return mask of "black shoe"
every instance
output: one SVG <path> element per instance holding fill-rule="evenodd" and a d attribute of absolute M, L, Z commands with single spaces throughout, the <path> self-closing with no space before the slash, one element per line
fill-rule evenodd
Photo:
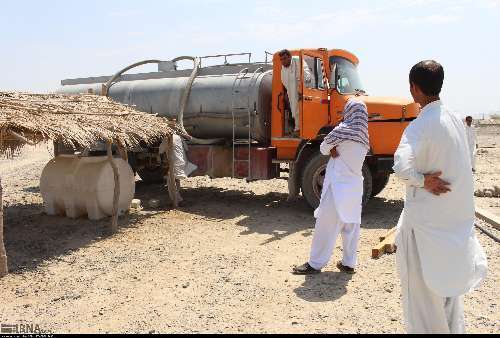
<path fill-rule="evenodd" d="M 344 266 L 341 261 L 339 261 L 336 266 L 341 271 L 345 273 L 351 274 L 355 274 L 355 269 L 347 266 Z"/>
<path fill-rule="evenodd" d="M 321 270 L 314 269 L 314 268 L 309 265 L 309 263 L 306 263 L 300 266 L 295 266 L 293 269 L 293 274 L 300 275 L 308 275 L 317 274 L 321 272 Z"/>

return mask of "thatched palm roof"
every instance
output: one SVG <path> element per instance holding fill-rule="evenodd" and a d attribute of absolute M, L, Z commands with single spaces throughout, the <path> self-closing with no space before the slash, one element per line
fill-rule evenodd
<path fill-rule="evenodd" d="M 140 112 L 128 106 L 113 101 L 103 96 L 89 95 L 32 94 L 9 92 L 0 92 L 0 153 L 10 153 L 23 146 L 26 140 L 33 143 L 53 140 L 75 148 L 83 148 L 88 147 L 98 141 L 111 141 L 121 145 L 126 148 L 137 146 L 141 143 L 151 144 L 174 132 L 180 132 L 176 124 L 165 119 L 146 113 Z"/>

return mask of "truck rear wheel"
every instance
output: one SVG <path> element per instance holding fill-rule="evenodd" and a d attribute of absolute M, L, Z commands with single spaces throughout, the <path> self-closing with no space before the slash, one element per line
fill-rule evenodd
<path fill-rule="evenodd" d="M 325 156 L 318 152 L 314 154 L 307 160 L 308 162 L 305 166 L 302 175 L 301 186 L 303 195 L 310 206 L 315 209 L 319 206 L 320 199 L 325 177 L 327 164 L 329 160 L 329 156 Z M 362 202 L 365 206 L 372 194 L 372 175 L 367 165 L 364 163 L 362 170 L 364 178 L 364 189 Z"/>
<path fill-rule="evenodd" d="M 151 184 L 159 183 L 163 183 L 165 174 L 163 168 L 159 167 L 145 167 L 145 168 L 138 170 L 137 173 L 144 183 Z"/>
<path fill-rule="evenodd" d="M 378 174 L 373 174 L 373 176 L 372 183 L 373 181 L 372 193 L 371 197 L 374 197 L 381 193 L 388 183 L 389 182 L 390 174 L 388 173 L 376 173 Z"/>

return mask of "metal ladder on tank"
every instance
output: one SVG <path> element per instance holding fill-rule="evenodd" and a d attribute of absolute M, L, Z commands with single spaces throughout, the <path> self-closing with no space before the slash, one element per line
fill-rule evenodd
<path fill-rule="evenodd" d="M 243 68 L 237 75 L 233 84 L 232 93 L 232 102 L 231 106 L 232 118 L 232 161 L 232 178 L 235 178 L 235 170 L 236 164 L 242 162 L 247 163 L 247 182 L 251 181 L 251 150 L 252 140 L 251 136 L 252 126 L 251 122 L 252 116 L 252 112 L 250 104 L 250 98 L 251 92 L 257 81 L 257 74 L 264 72 L 264 67 L 259 67 L 253 72 L 247 87 L 247 107 L 235 107 L 235 94 L 239 94 L 241 92 L 236 89 L 236 84 L 246 78 L 248 72 L 248 68 Z M 248 122 L 247 126 L 248 130 L 248 139 L 236 139 L 236 126 L 235 111 L 240 111 L 247 110 Z M 248 156 L 246 160 L 236 159 L 236 147 L 239 145 L 248 145 Z M 257 112 L 255 104 L 254 103 L 253 111 L 254 115 Z"/>

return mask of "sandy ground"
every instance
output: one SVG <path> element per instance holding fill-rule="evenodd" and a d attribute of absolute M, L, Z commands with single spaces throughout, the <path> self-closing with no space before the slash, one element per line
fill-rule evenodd
<path fill-rule="evenodd" d="M 38 185 L 39 174 L 50 156 L 46 148 L 38 148 L 13 161 L 0 160 L 0 172 L 5 190 L 5 236 L 11 274 L 0 280 L 0 324 L 38 324 L 42 330 L 67 333 L 103 332 L 154 333 L 208 332 L 241 333 L 403 333 L 400 289 L 395 270 L 395 255 L 388 255 L 373 261 L 369 254 L 380 236 L 396 224 L 402 207 L 403 186 L 393 178 L 380 196 L 371 201 L 364 211 L 361 238 L 358 274 L 351 276 L 339 273 L 333 264 L 341 255 L 340 247 L 336 249 L 333 260 L 324 273 L 310 277 L 290 275 L 291 266 L 307 260 L 314 222 L 311 212 L 303 200 L 286 202 L 286 182 L 282 180 L 247 183 L 241 180 L 193 178 L 183 182 L 183 195 L 188 205 L 178 210 L 170 210 L 164 188 L 137 183 L 137 197 L 146 200 L 154 197 L 164 200 L 159 209 L 130 214 L 120 219 L 120 232 L 110 237 L 106 231 L 109 221 L 72 220 L 44 215 Z M 465 297 L 467 330 L 473 333 L 500 333 L 499 288 L 500 245 L 478 231 L 478 236 L 489 258 L 489 276 L 480 289 Z M 488 154 L 480 155 L 476 185 L 488 185 L 499 180 L 500 157 L 498 141 L 495 148 L 487 148 Z M 498 199 L 477 199 L 478 203 L 496 212 L 500 209 Z M 499 138 L 497 132 L 483 136 L 492 143 Z"/>
<path fill-rule="evenodd" d="M 495 185 L 500 187 L 500 125 L 493 125 L 479 128 L 478 139 L 479 150 L 477 157 L 477 172 L 475 176 L 475 183 L 476 189 L 493 189 Z M 500 217 L 500 198 L 476 198 L 476 205 L 481 208 L 489 211 Z"/>

